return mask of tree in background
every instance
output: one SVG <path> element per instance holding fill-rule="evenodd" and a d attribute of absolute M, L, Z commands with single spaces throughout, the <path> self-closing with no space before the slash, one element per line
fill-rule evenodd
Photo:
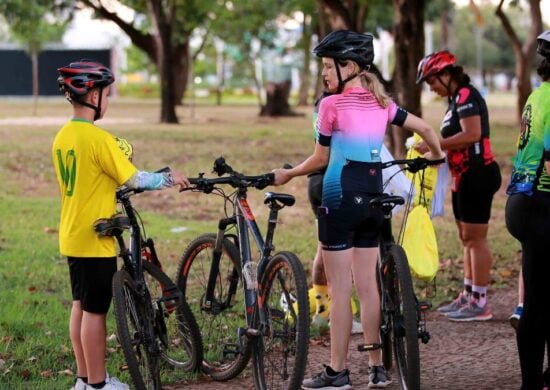
<path fill-rule="evenodd" d="M 535 56 L 537 44 L 537 36 L 542 32 L 543 28 L 540 0 L 528 0 L 529 5 L 530 23 L 526 29 L 529 31 L 528 36 L 523 43 L 521 41 L 517 33 L 503 9 L 504 0 L 500 0 L 495 12 L 501 22 L 505 32 L 513 49 L 515 58 L 515 74 L 517 82 L 517 115 L 518 123 L 521 118 L 522 110 L 528 97 L 532 90 L 530 77 L 531 73 L 531 65 Z M 519 6 L 518 2 L 514 1 L 511 6 Z"/>
<path fill-rule="evenodd" d="M 210 12 L 218 6 L 218 2 L 195 0 L 122 0 L 119 3 L 133 11 L 133 18 L 130 22 L 122 18 L 113 6 L 113 2 L 106 0 L 80 0 L 83 5 L 94 10 L 98 17 L 112 21 L 120 27 L 128 36 L 136 47 L 143 51 L 151 61 L 158 69 L 160 80 L 161 108 L 160 123 L 178 123 L 175 107 L 181 103 L 187 87 L 190 63 L 192 59 L 190 51 L 190 40 L 192 32 L 198 27 L 203 25 L 207 19 Z"/>
<path fill-rule="evenodd" d="M 10 32 L 17 41 L 24 46 L 31 58 L 32 68 L 32 93 L 34 101 L 33 108 L 33 114 L 36 114 L 38 93 L 39 93 L 38 74 L 38 56 L 46 43 L 59 41 L 69 20 L 69 14 L 65 13 L 62 9 L 57 7 L 57 3 L 50 0 L 36 0 L 32 1 L 22 0 L 2 0 L 0 3 L 0 14 L 4 16 L 8 24 Z"/>

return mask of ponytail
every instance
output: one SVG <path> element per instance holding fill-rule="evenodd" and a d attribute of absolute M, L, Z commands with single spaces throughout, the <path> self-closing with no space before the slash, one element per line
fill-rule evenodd
<path fill-rule="evenodd" d="M 369 90 L 373 94 L 377 101 L 380 106 L 384 108 L 388 107 L 391 101 L 390 97 L 386 92 L 383 85 L 377 77 L 377 76 L 365 70 L 360 74 L 361 80 L 363 87 Z"/>

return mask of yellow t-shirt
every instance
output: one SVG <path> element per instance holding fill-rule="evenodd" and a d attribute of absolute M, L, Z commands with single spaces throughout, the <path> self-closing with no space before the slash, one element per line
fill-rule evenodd
<path fill-rule="evenodd" d="M 116 212 L 116 189 L 138 171 L 128 159 L 114 136 L 85 120 L 74 119 L 69 122 L 57 133 L 52 146 L 53 161 L 61 193 L 61 214 L 59 232 L 59 242 L 61 255 L 77 257 L 111 257 L 116 255 L 114 237 L 97 237 L 92 225 L 97 219 L 110 217 Z"/>

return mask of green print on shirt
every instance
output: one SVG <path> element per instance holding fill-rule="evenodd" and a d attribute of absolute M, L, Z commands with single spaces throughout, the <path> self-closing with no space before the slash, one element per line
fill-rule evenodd
<path fill-rule="evenodd" d="M 66 188 L 65 196 L 72 196 L 74 191 L 74 187 L 76 176 L 76 156 L 74 150 L 71 149 L 67 151 L 65 161 L 63 161 L 62 153 L 60 149 L 56 149 L 56 153 L 58 160 L 58 165 L 61 177 L 64 184 Z"/>

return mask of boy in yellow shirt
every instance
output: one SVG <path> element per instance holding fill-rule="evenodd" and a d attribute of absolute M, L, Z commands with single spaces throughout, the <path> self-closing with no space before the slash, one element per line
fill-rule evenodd
<path fill-rule="evenodd" d="M 92 225 L 97 219 L 111 217 L 116 212 L 116 189 L 122 185 L 147 190 L 162 189 L 177 185 L 185 187 L 189 185 L 188 179 L 180 172 L 154 173 L 138 171 L 131 161 L 131 146 L 93 124 L 105 115 L 109 102 L 108 97 L 110 86 L 114 81 L 114 75 L 110 69 L 99 63 L 87 60 L 81 60 L 58 69 L 58 85 L 73 107 L 72 119 L 65 124 L 56 135 L 52 147 L 52 156 L 61 195 L 61 214 L 59 230 L 59 242 L 61 255 L 67 256 L 70 276 L 73 301 L 70 319 L 70 335 L 77 368 L 77 378 L 72 389 L 79 390 L 103 389 L 110 390 L 120 390 L 130 388 L 105 372 L 106 338 L 106 316 L 112 299 L 111 280 L 117 266 L 114 237 L 97 237 Z"/>

